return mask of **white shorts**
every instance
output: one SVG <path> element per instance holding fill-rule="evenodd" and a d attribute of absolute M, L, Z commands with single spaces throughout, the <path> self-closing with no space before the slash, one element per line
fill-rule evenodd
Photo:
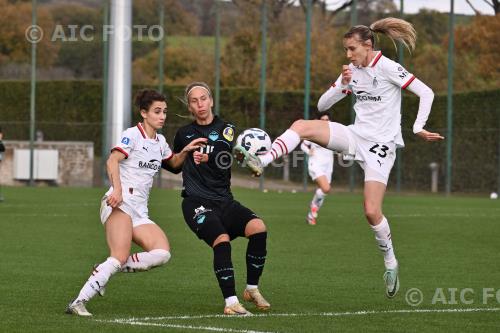
<path fill-rule="evenodd" d="M 308 169 L 309 175 L 310 176 L 312 180 L 316 180 L 318 178 L 322 176 L 326 177 L 328 181 L 328 183 L 331 183 L 332 174 L 333 170 L 333 161 L 330 163 L 320 163 L 322 164 L 315 163 L 310 160 L 308 165 Z"/>
<path fill-rule="evenodd" d="M 363 168 L 365 175 L 364 181 L 376 181 L 387 185 L 390 173 L 395 161 L 396 155 L 396 144 L 392 142 L 379 143 L 366 140 L 356 134 L 348 127 L 339 123 L 330 122 L 330 139 L 328 148 L 343 154 L 351 156 Z"/>
<path fill-rule="evenodd" d="M 156 224 L 151 220 L 149 219 L 148 212 L 148 194 L 136 189 L 133 189 L 129 187 L 124 187 L 122 191 L 123 202 L 121 204 L 118 208 L 131 217 L 133 227 L 135 227 L 146 224 Z M 112 207 L 106 204 L 107 196 L 112 193 L 112 188 L 106 192 L 106 193 L 101 200 L 100 215 L 102 224 L 105 224 L 112 212 Z"/>

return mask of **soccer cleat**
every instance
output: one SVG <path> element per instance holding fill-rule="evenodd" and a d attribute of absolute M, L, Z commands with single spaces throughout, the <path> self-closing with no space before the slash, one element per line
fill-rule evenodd
<path fill-rule="evenodd" d="M 316 219 L 311 212 L 309 212 L 306 218 L 306 222 L 310 225 L 316 225 Z"/>
<path fill-rule="evenodd" d="M 387 269 L 383 276 L 384 282 L 385 280 L 386 290 L 386 296 L 389 298 L 393 298 L 397 293 L 398 292 L 400 283 L 398 273 L 398 266 L 395 267 L 397 268 L 391 269 Z"/>
<path fill-rule="evenodd" d="M 317 218 L 318 216 L 319 207 L 316 205 L 312 203 L 311 204 L 310 209 L 311 213 L 314 218 Z"/>
<path fill-rule="evenodd" d="M 88 312 L 85 306 L 86 301 L 82 300 L 74 300 L 76 301 L 71 301 L 68 305 L 65 312 L 68 314 L 75 314 L 75 315 L 87 317 L 93 315 L 89 312 Z"/>
<path fill-rule="evenodd" d="M 258 177 L 262 175 L 263 171 L 263 167 L 262 163 L 258 157 L 254 155 L 249 153 L 246 149 L 238 145 L 233 148 L 233 154 L 235 158 L 241 165 L 250 169 L 254 176 Z"/>
<path fill-rule="evenodd" d="M 269 302 L 265 300 L 261 293 L 260 292 L 257 288 L 253 289 L 245 289 L 243 293 L 243 298 L 244 300 L 249 302 L 253 302 L 259 310 L 268 310 L 271 306 Z"/>
<path fill-rule="evenodd" d="M 225 306 L 224 310 L 224 314 L 227 315 L 247 316 L 249 316 L 253 314 L 251 313 L 242 306 L 243 305 L 239 303 L 235 303 L 229 306 Z"/>

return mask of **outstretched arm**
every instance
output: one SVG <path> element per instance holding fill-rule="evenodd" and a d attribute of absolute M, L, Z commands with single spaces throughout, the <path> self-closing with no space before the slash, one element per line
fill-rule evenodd
<path fill-rule="evenodd" d="M 432 90 L 419 79 L 415 78 L 407 88 L 410 91 L 418 96 L 420 100 L 419 103 L 419 107 L 416 120 L 413 126 L 413 132 L 420 137 L 427 141 L 437 141 L 445 138 L 438 133 L 434 133 L 424 130 L 425 125 L 430 113 L 432 104 L 434 98 L 434 94 Z"/>
<path fill-rule="evenodd" d="M 186 146 L 182 149 L 182 151 L 174 155 L 171 159 L 166 162 L 170 168 L 174 169 L 178 169 L 180 168 L 191 151 L 195 150 L 201 147 L 204 147 L 207 140 L 206 138 L 199 138 L 192 141 Z"/>

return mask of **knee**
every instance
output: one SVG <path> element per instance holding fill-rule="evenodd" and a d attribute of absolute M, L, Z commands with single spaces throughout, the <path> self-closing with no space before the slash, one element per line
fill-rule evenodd
<path fill-rule="evenodd" d="M 382 216 L 382 213 L 381 208 L 368 202 L 364 202 L 364 212 L 367 219 L 372 225 L 377 223 L 377 222 L 381 220 Z"/>
<path fill-rule="evenodd" d="M 330 185 L 326 185 L 326 186 L 321 187 L 322 192 L 325 194 L 329 194 L 331 190 L 331 186 Z"/>
<path fill-rule="evenodd" d="M 294 122 L 290 128 L 292 130 L 299 134 L 301 137 L 302 138 L 304 132 L 305 132 L 307 124 L 306 120 L 302 119 L 299 119 Z"/>
<path fill-rule="evenodd" d="M 215 239 L 212 245 L 212 249 L 220 243 L 225 242 L 230 242 L 230 238 L 228 234 L 221 234 Z"/>
<path fill-rule="evenodd" d="M 253 219 L 246 225 L 245 232 L 245 236 L 248 237 L 254 234 L 266 232 L 267 231 L 266 227 L 264 223 L 261 219 Z"/>
<path fill-rule="evenodd" d="M 171 254 L 170 251 L 163 249 L 155 249 L 149 252 L 151 254 L 156 257 L 157 265 L 163 265 L 167 263 L 170 259 L 171 258 Z"/>

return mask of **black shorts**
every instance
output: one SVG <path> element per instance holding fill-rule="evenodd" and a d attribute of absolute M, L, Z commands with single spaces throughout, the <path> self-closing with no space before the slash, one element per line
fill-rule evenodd
<path fill-rule="evenodd" d="M 222 234 L 228 234 L 231 240 L 241 236 L 245 236 L 245 228 L 248 222 L 253 219 L 259 218 L 255 213 L 235 200 L 231 199 L 223 200 L 213 200 L 191 197 L 185 197 L 182 203 L 182 207 L 184 218 L 189 227 L 199 238 L 203 240 L 211 247 L 216 238 Z"/>

